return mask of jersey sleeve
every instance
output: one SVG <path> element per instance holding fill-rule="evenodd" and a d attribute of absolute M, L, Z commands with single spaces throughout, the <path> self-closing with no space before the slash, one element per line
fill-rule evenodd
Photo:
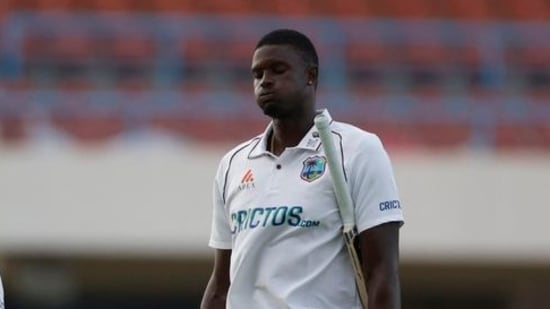
<path fill-rule="evenodd" d="M 211 228 L 211 233 L 209 243 L 210 247 L 218 249 L 232 249 L 232 236 L 229 218 L 226 209 L 223 194 L 223 183 L 225 180 L 224 169 L 220 163 L 213 185 L 213 204 Z"/>
<path fill-rule="evenodd" d="M 352 155 L 352 159 L 351 166 L 347 166 L 350 173 L 349 179 L 352 198 L 355 208 L 356 225 L 359 232 L 363 231 L 378 225 L 389 222 L 397 221 L 403 223 L 403 215 L 393 171 L 389 157 L 380 140 L 376 135 L 369 133 L 357 143 L 358 147 Z"/>

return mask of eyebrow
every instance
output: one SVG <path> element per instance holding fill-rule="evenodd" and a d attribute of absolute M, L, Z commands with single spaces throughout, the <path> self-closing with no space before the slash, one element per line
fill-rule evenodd
<path fill-rule="evenodd" d="M 252 72 L 259 69 L 261 67 L 266 67 L 280 65 L 290 66 L 290 64 L 289 63 L 284 61 L 285 60 L 265 60 L 265 61 L 258 63 L 257 64 L 252 66 L 251 69 Z"/>

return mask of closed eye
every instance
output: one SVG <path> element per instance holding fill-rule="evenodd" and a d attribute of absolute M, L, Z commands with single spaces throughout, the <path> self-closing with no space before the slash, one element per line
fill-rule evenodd
<path fill-rule="evenodd" d="M 253 70 L 252 71 L 252 77 L 255 79 L 261 79 L 263 75 L 263 72 L 261 70 L 257 70 L 255 69 Z"/>
<path fill-rule="evenodd" d="M 285 73 L 288 68 L 286 65 L 280 63 L 273 66 L 272 71 L 276 74 L 281 74 Z"/>

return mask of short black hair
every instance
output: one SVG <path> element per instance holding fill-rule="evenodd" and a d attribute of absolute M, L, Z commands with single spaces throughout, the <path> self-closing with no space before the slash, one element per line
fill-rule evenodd
<path fill-rule="evenodd" d="M 303 55 L 305 62 L 310 65 L 317 67 L 319 66 L 319 61 L 317 53 L 315 48 L 313 44 L 309 38 L 304 34 L 295 30 L 289 29 L 280 29 L 269 32 L 261 38 L 257 44 L 255 50 L 265 45 L 289 45 L 301 52 Z"/>

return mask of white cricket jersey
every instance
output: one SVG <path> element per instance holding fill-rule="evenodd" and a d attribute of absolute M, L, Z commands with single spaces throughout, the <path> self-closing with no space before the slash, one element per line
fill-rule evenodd
<path fill-rule="evenodd" d="M 313 126 L 297 146 L 285 149 L 278 158 L 266 150 L 268 138 L 271 128 L 271 123 L 263 134 L 238 146 L 225 155 L 220 163 L 214 183 L 213 196 L 214 200 L 212 229 L 209 246 L 220 249 L 232 249 L 230 271 L 230 286 L 227 297 L 227 307 L 234 309 L 263 309 L 280 308 L 305 309 L 362 308 L 356 291 L 353 271 L 345 247 L 341 230 L 342 225 L 330 175 L 318 132 Z M 378 137 L 348 124 L 332 121 L 330 126 L 343 157 L 343 166 L 354 204 L 357 227 L 360 232 L 380 224 L 393 221 L 404 222 L 390 160 Z"/>

